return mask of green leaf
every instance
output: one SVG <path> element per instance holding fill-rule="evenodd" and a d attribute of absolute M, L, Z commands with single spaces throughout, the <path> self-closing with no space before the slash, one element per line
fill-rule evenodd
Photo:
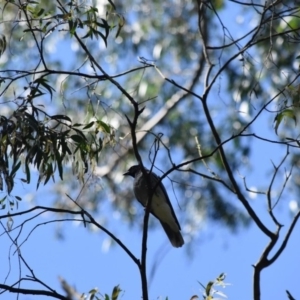
<path fill-rule="evenodd" d="M 214 282 L 213 281 L 209 281 L 209 282 L 206 287 L 205 290 L 207 296 L 209 296 L 211 292 L 211 290 L 213 286 Z"/>
<path fill-rule="evenodd" d="M 54 172 L 54 171 L 52 163 L 47 163 L 46 168 L 46 175 L 45 173 L 46 177 L 44 183 L 44 185 L 46 185 L 50 178 L 53 176 Z"/>
<path fill-rule="evenodd" d="M 297 123 L 296 116 L 293 110 L 291 109 L 287 109 L 278 114 L 277 115 L 274 120 L 275 124 L 275 131 L 277 135 L 278 128 L 280 124 L 284 118 L 289 118 L 294 120 L 296 126 Z"/>
<path fill-rule="evenodd" d="M 13 178 L 16 172 L 17 172 L 21 165 L 21 164 L 20 160 L 18 164 L 17 162 L 17 165 L 15 165 L 11 172 L 10 176 Z"/>
<path fill-rule="evenodd" d="M 39 170 L 40 166 L 40 165 L 43 159 L 43 153 L 37 146 L 36 148 L 36 152 L 34 161 L 34 165 L 36 165 Z"/>
<path fill-rule="evenodd" d="M 81 127 L 83 125 L 80 123 L 75 123 L 75 125 L 74 123 L 72 127 Z"/>
<path fill-rule="evenodd" d="M 85 126 L 84 125 L 83 129 L 87 129 L 92 127 L 93 126 L 95 122 L 93 121 L 91 122 Z"/>
<path fill-rule="evenodd" d="M 29 183 L 30 183 L 30 178 L 31 180 L 30 175 L 30 171 L 29 164 L 27 161 L 25 164 L 26 178 L 26 182 Z"/>
<path fill-rule="evenodd" d="M 122 15 L 118 14 L 119 20 L 117 33 L 116 33 L 115 37 L 116 39 L 119 35 L 121 31 L 121 30 L 125 24 L 125 19 Z"/>
<path fill-rule="evenodd" d="M 106 37 L 99 31 L 95 31 L 96 33 L 100 35 L 104 42 L 107 48 L 107 37 Z"/>
<path fill-rule="evenodd" d="M 58 169 L 59 175 L 62 181 L 63 179 L 63 172 L 62 161 L 59 151 L 57 151 L 59 150 L 55 151 L 55 156 Z"/>
<path fill-rule="evenodd" d="M 33 82 L 36 83 L 37 83 L 41 85 L 50 93 L 51 98 L 52 100 L 53 94 L 53 90 L 55 93 L 55 89 L 48 84 L 47 83 L 47 79 L 43 78 L 39 78 Z"/>
<path fill-rule="evenodd" d="M 111 129 L 109 125 L 100 120 L 97 121 L 98 125 L 98 130 L 100 127 L 101 131 L 105 131 L 105 132 L 110 134 L 111 133 Z"/>
<path fill-rule="evenodd" d="M 90 36 L 91 36 L 91 39 L 93 39 L 92 31 L 90 28 L 87 33 L 83 36 L 82 35 L 81 39 L 84 39 Z"/>
<path fill-rule="evenodd" d="M 5 196 L 1 199 L 0 200 L 0 204 L 4 204 L 2 203 L 6 200 L 7 196 Z"/>
<path fill-rule="evenodd" d="M 72 135 L 70 138 L 74 141 L 79 144 L 85 143 L 85 141 L 81 135 Z"/>
<path fill-rule="evenodd" d="M 113 300 L 117 300 L 119 295 L 121 291 L 121 288 L 120 290 L 119 285 L 118 285 L 114 287 L 113 290 L 111 298 Z"/>
<path fill-rule="evenodd" d="M 45 10 L 42 8 L 41 8 L 39 12 L 37 14 L 38 18 L 39 17 L 43 14 Z"/>
<path fill-rule="evenodd" d="M 225 280 L 226 276 L 226 274 L 225 273 L 221 273 L 216 280 L 219 282 L 223 282 Z"/>
<path fill-rule="evenodd" d="M 94 294 L 98 292 L 98 290 L 99 289 L 95 288 L 91 290 L 90 289 L 89 294 Z"/>
<path fill-rule="evenodd" d="M 53 23 L 50 21 L 49 21 L 47 22 L 46 23 L 43 27 L 42 30 L 45 34 L 47 30 L 47 27 L 51 24 Z"/>
<path fill-rule="evenodd" d="M 70 156 L 72 153 L 67 144 L 65 140 L 65 137 L 62 137 L 60 143 L 61 141 L 61 150 L 64 157 L 67 152 Z"/>
<path fill-rule="evenodd" d="M 77 18 L 75 21 L 71 19 L 69 21 L 69 30 L 71 37 L 75 34 L 77 26 L 78 26 L 78 23 Z"/>
<path fill-rule="evenodd" d="M 2 56 L 6 49 L 6 45 L 7 45 L 6 41 L 6 37 L 4 35 L 0 35 L 0 57 Z"/>
<path fill-rule="evenodd" d="M 7 176 L 3 179 L 5 179 L 6 187 L 7 185 L 7 191 L 9 195 L 12 190 L 14 186 L 14 182 L 12 177 L 8 176 Z"/>
<path fill-rule="evenodd" d="M 3 178 L 0 174 L 0 190 L 3 191 Z"/>
<path fill-rule="evenodd" d="M 71 118 L 70 117 L 66 115 L 62 115 L 58 114 L 59 115 L 53 115 L 52 114 L 51 119 L 60 120 L 65 120 L 71 122 L 72 122 Z"/>

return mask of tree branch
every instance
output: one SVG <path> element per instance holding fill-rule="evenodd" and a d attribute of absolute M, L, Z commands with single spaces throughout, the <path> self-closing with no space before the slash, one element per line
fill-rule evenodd
<path fill-rule="evenodd" d="M 70 300 L 70 299 L 56 292 L 52 292 L 44 290 L 27 289 L 21 288 L 15 288 L 8 285 L 2 284 L 0 284 L 0 289 L 3 289 L 12 293 L 20 294 L 33 295 L 37 295 L 48 296 L 57 299 L 66 300 Z"/>

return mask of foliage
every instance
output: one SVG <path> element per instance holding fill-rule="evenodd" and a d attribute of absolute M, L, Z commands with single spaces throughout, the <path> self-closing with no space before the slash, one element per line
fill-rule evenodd
<path fill-rule="evenodd" d="M 43 180 L 45 185 L 55 174 L 56 170 L 63 181 L 63 161 L 67 162 L 73 159 L 73 171 L 82 181 L 84 173 L 88 171 L 88 162 L 93 163 L 97 163 L 99 154 L 102 150 L 103 144 L 102 138 L 97 136 L 99 131 L 103 131 L 106 135 L 111 135 L 111 128 L 100 120 L 92 121 L 86 125 L 77 123 L 73 125 L 70 118 L 65 115 L 46 115 L 45 112 L 32 105 L 30 114 L 25 110 L 26 106 L 22 105 L 20 109 L 15 111 L 9 120 L 4 116 L 1 117 L 1 164 L 2 176 L 0 181 L 1 185 L 0 189 L 3 190 L 3 180 L 6 184 L 8 195 L 12 191 L 14 184 L 14 178 L 22 163 L 24 165 L 26 177 L 23 181 L 30 184 L 30 164 L 39 170 L 39 175 L 37 189 Z M 43 121 L 39 117 L 39 113 L 44 114 Z M 85 131 L 91 128 L 93 126 L 93 130 Z"/>
<path fill-rule="evenodd" d="M 158 171 L 182 209 L 180 216 L 189 253 L 193 253 L 193 246 L 197 241 L 199 230 L 204 223 L 221 224 L 234 231 L 251 222 L 268 238 L 267 246 L 255 266 L 253 282 L 253 299 L 260 299 L 260 273 L 275 262 L 284 250 L 298 220 L 300 212 L 297 208 L 286 231 L 282 232 L 283 225 L 278 221 L 278 202 L 288 209 L 288 202 L 299 193 L 300 181 L 291 175 L 299 169 L 299 51 L 300 7 L 292 1 L 250 2 L 198 1 L 150 2 L 127 0 L 119 3 L 98 1 L 36 1 L 6 0 L 1 4 L 0 75 L 1 114 L 0 119 L 0 186 L 3 196 L 0 202 L 9 226 L 4 232 L 7 236 L 19 226 L 27 225 L 27 221 L 14 227 L 12 219 L 20 214 L 38 211 L 34 218 L 47 211 L 66 218 L 70 215 L 83 225 L 91 225 L 105 232 L 132 260 L 140 272 L 144 300 L 148 299 L 146 264 L 147 234 L 149 212 L 145 212 L 141 258 L 137 258 L 105 225 L 112 221 L 101 210 L 110 194 L 110 210 L 122 211 L 124 218 L 133 224 L 139 218 L 134 208 L 133 195 L 128 182 L 121 182 L 120 176 L 127 167 L 135 161 Z M 18 182 L 30 183 L 36 169 L 38 173 L 36 188 L 48 184 L 58 176 L 59 181 L 52 184 L 57 198 L 48 206 L 39 206 L 20 212 L 13 212 L 15 207 L 13 199 L 22 200 L 15 188 Z M 249 178 L 251 172 L 261 173 L 262 166 L 252 157 L 260 142 L 271 149 L 264 171 L 268 176 L 264 183 L 257 179 L 252 190 Z M 268 216 L 273 221 L 273 227 L 258 215 L 255 204 L 250 201 L 250 194 L 265 200 Z M 98 179 L 104 180 L 106 189 L 89 189 L 89 183 Z M 207 284 L 205 297 L 212 299 L 217 281 Z M 231 10 L 236 12 L 238 25 L 226 15 Z M 65 298 L 48 288 L 43 295 Z M 16 292 L 17 287 L 6 285 L 4 290 Z M 97 297 L 97 290 L 91 290 L 89 297 Z M 286 193 L 287 184 L 292 191 L 290 195 Z M 33 282 L 39 282 L 32 271 Z M 102 222 L 96 220 L 100 215 Z M 18 248 L 18 241 L 13 245 Z"/>
<path fill-rule="evenodd" d="M 222 273 L 213 281 L 207 282 L 209 283 L 205 286 L 203 286 L 200 282 L 200 284 L 205 290 L 203 297 L 204 300 L 209 300 L 216 299 L 215 295 L 221 299 L 227 298 L 225 294 L 217 289 L 221 286 L 221 287 L 225 288 L 227 284 L 224 281 L 226 277 L 227 276 L 223 273 Z"/>
<path fill-rule="evenodd" d="M 103 296 L 99 293 L 97 289 L 92 289 L 94 290 L 89 291 L 88 295 L 84 295 L 82 298 L 90 300 L 96 299 L 94 300 L 103 300 L 101 299 L 108 300 L 115 300 L 119 299 L 119 295 L 121 291 L 122 290 L 118 287 L 120 286 L 115 286 L 112 292 L 110 297 L 108 294 L 106 294 Z"/>

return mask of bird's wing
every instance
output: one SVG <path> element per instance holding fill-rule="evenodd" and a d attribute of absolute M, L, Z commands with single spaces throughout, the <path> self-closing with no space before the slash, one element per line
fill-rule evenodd
<path fill-rule="evenodd" d="M 157 217 L 161 222 L 165 222 L 166 223 L 172 228 L 175 230 L 181 230 L 181 228 L 174 211 L 166 190 L 160 179 L 156 174 L 152 173 L 151 172 L 151 176 L 153 180 L 153 189 L 157 183 L 158 181 L 159 183 L 154 192 L 151 204 L 151 211 L 155 217 Z"/>

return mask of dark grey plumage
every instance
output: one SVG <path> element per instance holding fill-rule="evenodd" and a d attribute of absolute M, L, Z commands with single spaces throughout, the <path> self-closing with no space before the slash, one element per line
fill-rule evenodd
<path fill-rule="evenodd" d="M 151 213 L 160 221 L 162 226 L 166 233 L 171 243 L 175 247 L 181 247 L 184 243 L 184 241 L 180 231 L 181 230 L 180 225 L 177 219 L 170 201 L 166 190 L 161 181 L 157 186 L 153 195 L 151 203 Z M 145 207 L 147 203 L 149 195 L 147 182 L 147 178 L 143 174 L 140 165 L 134 165 L 123 175 L 129 175 L 134 177 L 134 193 L 138 201 Z M 151 183 L 151 187 L 154 188 L 157 183 L 160 179 L 155 173 L 151 172 L 150 177 Z M 148 175 L 150 171 L 146 169 Z"/>

